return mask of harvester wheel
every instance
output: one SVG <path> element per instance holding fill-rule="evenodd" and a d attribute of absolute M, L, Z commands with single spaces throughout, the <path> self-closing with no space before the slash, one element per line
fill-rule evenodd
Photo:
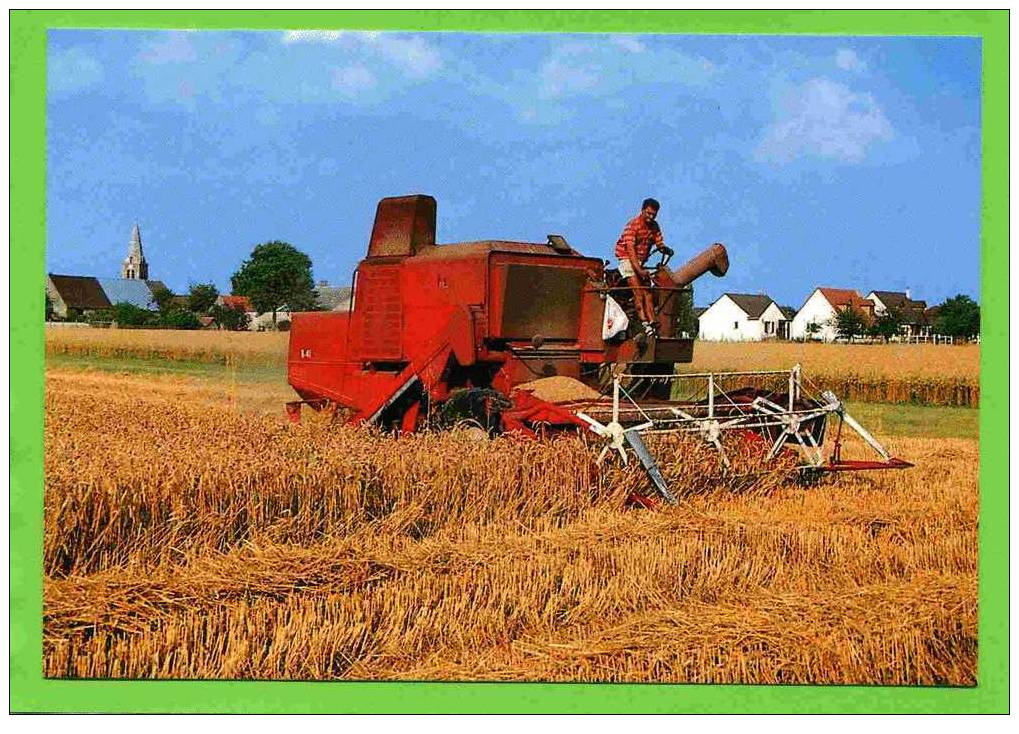
<path fill-rule="evenodd" d="M 468 439 L 474 442 L 481 442 L 487 440 L 490 436 L 490 431 L 485 429 L 482 425 L 475 420 L 471 419 L 464 419 L 456 423 L 452 430 L 463 433 Z"/>
<path fill-rule="evenodd" d="M 501 412 L 512 407 L 512 403 L 501 393 L 489 388 L 467 388 L 453 391 L 450 396 L 438 409 L 438 424 L 445 428 L 453 428 L 465 423 L 469 423 L 489 434 L 499 431 L 501 424 Z"/>

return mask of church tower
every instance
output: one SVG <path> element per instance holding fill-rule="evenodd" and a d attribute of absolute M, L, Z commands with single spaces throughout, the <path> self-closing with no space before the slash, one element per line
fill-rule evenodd
<path fill-rule="evenodd" d="M 121 272 L 121 278 L 128 279 L 135 279 L 148 280 L 148 265 L 143 255 L 139 226 L 135 223 L 132 233 L 129 249 L 128 257 L 123 261 Z"/>

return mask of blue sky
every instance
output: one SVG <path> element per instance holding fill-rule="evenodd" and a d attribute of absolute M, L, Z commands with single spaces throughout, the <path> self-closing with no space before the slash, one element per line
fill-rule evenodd
<path fill-rule="evenodd" d="M 706 276 L 695 285 L 695 301 L 704 306 L 723 292 L 762 292 L 797 308 L 817 285 L 873 290 L 906 290 L 932 304 L 961 292 L 979 298 L 980 176 L 980 40 L 963 38 L 610 35 L 403 34 L 324 31 L 209 32 L 49 31 L 47 145 L 47 268 L 50 272 L 117 276 L 135 220 L 140 226 L 151 275 L 181 293 L 193 282 L 213 282 L 225 293 L 231 275 L 256 244 L 276 238 L 290 242 L 313 258 L 315 279 L 345 285 L 364 254 L 378 198 L 425 192 L 437 198 L 439 242 L 492 238 L 543 241 L 547 233 L 560 233 L 585 254 L 608 258 L 624 224 L 647 195 L 660 199 L 662 232 L 681 260 L 717 240 L 728 245 L 732 267 L 723 280 Z"/>

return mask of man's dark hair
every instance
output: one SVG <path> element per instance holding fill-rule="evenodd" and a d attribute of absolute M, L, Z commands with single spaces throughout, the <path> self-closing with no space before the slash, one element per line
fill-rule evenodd
<path fill-rule="evenodd" d="M 650 207 L 656 211 L 660 210 L 660 203 L 656 199 L 652 198 L 648 198 L 643 201 L 641 206 L 641 210 Z"/>

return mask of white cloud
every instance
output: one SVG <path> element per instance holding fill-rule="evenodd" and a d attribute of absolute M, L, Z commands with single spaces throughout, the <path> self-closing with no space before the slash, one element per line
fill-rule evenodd
<path fill-rule="evenodd" d="M 867 64 L 859 58 L 857 54 L 851 49 L 841 48 L 836 53 L 836 63 L 839 68 L 849 71 L 867 71 Z"/>
<path fill-rule="evenodd" d="M 334 43 L 340 41 L 347 32 L 343 31 L 327 30 L 292 30 L 284 32 L 283 39 L 284 44 L 301 43 Z"/>
<path fill-rule="evenodd" d="M 893 129 L 880 107 L 870 94 L 853 92 L 848 87 L 825 78 L 814 78 L 787 93 L 779 116 L 765 131 L 755 155 L 758 159 L 782 163 L 810 155 L 853 163 L 862 161 L 872 143 L 892 138 Z"/>
<path fill-rule="evenodd" d="M 559 99 L 583 94 L 599 96 L 608 104 L 612 96 L 623 93 L 634 84 L 657 82 L 665 80 L 688 87 L 700 86 L 707 82 L 717 70 L 709 60 L 670 49 L 652 48 L 630 36 L 610 36 L 605 41 L 567 43 L 556 48 L 540 65 L 535 76 L 537 82 L 536 97 L 544 99 Z"/>
<path fill-rule="evenodd" d="M 177 64 L 193 62 L 197 60 L 197 54 L 187 33 L 178 31 L 169 33 L 161 40 L 152 42 L 146 45 L 141 52 L 140 57 L 142 61 L 152 64 Z"/>
<path fill-rule="evenodd" d="M 551 98 L 558 98 L 572 94 L 586 92 L 596 87 L 600 80 L 600 68 L 595 64 L 591 63 L 585 64 L 571 63 L 559 58 L 551 58 L 546 61 L 539 70 L 540 87 L 539 92 L 542 97 Z"/>
<path fill-rule="evenodd" d="M 616 35 L 610 37 L 610 42 L 623 49 L 632 53 L 641 53 L 646 50 L 646 46 L 634 36 Z"/>
<path fill-rule="evenodd" d="M 372 59 L 383 61 L 398 69 L 407 77 L 422 78 L 430 76 L 442 68 L 443 62 L 439 51 L 422 36 L 396 33 L 371 31 L 367 32 L 326 30 L 294 30 L 285 32 L 282 39 L 284 44 L 325 44 L 338 46 L 365 61 Z"/>
<path fill-rule="evenodd" d="M 443 66 L 440 52 L 419 36 L 406 37 L 383 33 L 368 33 L 364 35 L 366 44 L 386 60 L 403 70 L 409 77 L 426 77 L 439 70 Z"/>
<path fill-rule="evenodd" d="M 377 79 L 369 70 L 362 66 L 357 65 L 334 69 L 332 75 L 332 88 L 346 94 L 354 94 L 374 88 L 377 84 Z"/>
<path fill-rule="evenodd" d="M 73 47 L 50 55 L 47 60 L 47 72 L 49 91 L 59 96 L 75 93 L 98 85 L 104 78 L 104 70 L 100 62 L 80 47 Z"/>

